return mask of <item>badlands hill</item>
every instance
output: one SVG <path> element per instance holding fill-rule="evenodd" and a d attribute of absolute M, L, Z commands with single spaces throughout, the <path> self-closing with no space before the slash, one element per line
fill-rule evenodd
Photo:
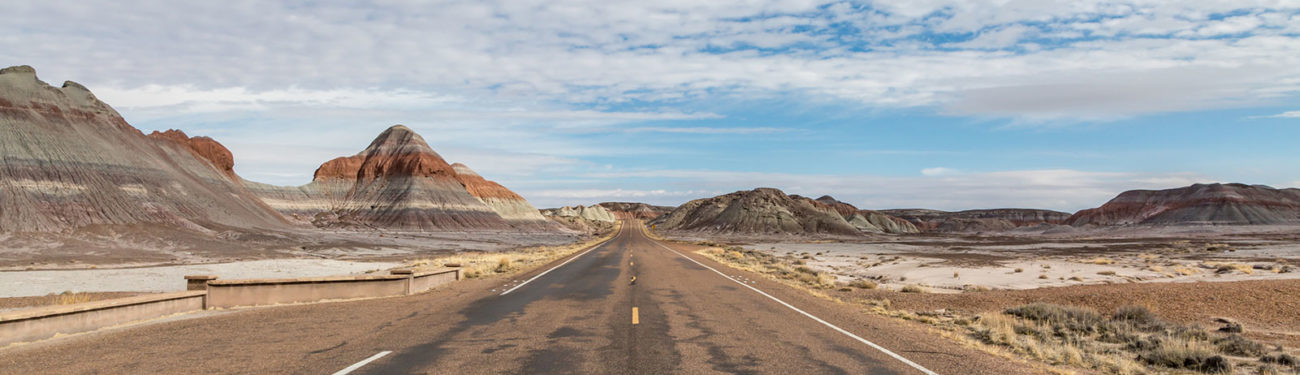
<path fill-rule="evenodd" d="M 117 112 L 79 84 L 69 81 L 57 88 L 40 81 L 31 67 L 17 66 L 0 70 L 0 232 L 61 232 L 93 226 L 149 223 L 207 233 L 239 228 L 260 230 L 291 228 L 291 224 L 242 186 L 233 171 L 233 160 L 229 151 L 208 137 L 191 138 L 178 131 L 145 135 L 127 123 Z"/>
<path fill-rule="evenodd" d="M 891 209 L 880 212 L 906 219 L 924 232 L 970 232 L 1003 231 L 1023 227 L 1035 226 L 1044 224 L 1061 225 L 1070 217 L 1069 213 L 1048 210 L 1034 209 L 989 209 L 969 210 L 953 212 L 924 209 Z"/>
<path fill-rule="evenodd" d="M 675 207 L 650 205 L 645 203 L 627 202 L 605 202 L 597 204 L 612 212 L 617 217 L 621 219 L 635 219 L 650 220 L 672 211 Z"/>
<path fill-rule="evenodd" d="M 1197 184 L 1185 187 L 1165 190 L 1135 190 L 1124 192 L 1100 207 L 1081 211 L 1069 218 L 1065 223 L 1076 226 L 1089 225 L 1130 225 L 1134 224 L 1155 225 L 1277 225 L 1300 224 L 1300 189 L 1276 189 L 1265 185 L 1217 184 Z"/>
<path fill-rule="evenodd" d="M 614 213 L 599 205 L 586 206 L 578 205 L 578 206 L 544 209 L 540 211 L 542 215 L 570 230 L 592 234 L 611 229 L 618 218 Z"/>
<path fill-rule="evenodd" d="M 870 211 L 864 211 L 840 202 L 828 203 L 798 196 L 790 196 L 777 189 L 759 188 L 753 190 L 736 192 L 715 197 L 690 201 L 651 222 L 661 229 L 719 233 L 803 235 L 810 234 L 858 235 L 866 232 L 903 233 L 916 233 L 916 228 L 906 221 Z"/>
<path fill-rule="evenodd" d="M 494 230 L 507 229 L 546 230 L 557 229 L 523 198 L 503 186 L 485 179 L 462 164 L 450 165 L 428 145 L 423 138 L 405 126 L 397 125 L 385 130 L 366 148 L 356 155 L 336 158 L 326 162 L 317 169 L 311 183 L 296 187 L 284 187 L 248 182 L 244 183 L 271 207 L 295 219 L 323 227 L 376 227 L 411 230 Z"/>

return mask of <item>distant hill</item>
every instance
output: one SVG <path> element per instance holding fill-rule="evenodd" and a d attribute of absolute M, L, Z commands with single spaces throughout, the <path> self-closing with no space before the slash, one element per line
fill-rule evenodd
<path fill-rule="evenodd" d="M 503 186 L 483 178 L 462 164 L 451 165 L 429 147 L 423 138 L 405 126 L 395 125 L 385 130 L 365 149 L 356 155 L 336 158 L 321 165 L 316 171 L 312 183 L 296 187 L 286 187 L 246 182 L 247 186 L 274 208 L 294 218 L 324 227 L 345 226 L 373 227 L 432 231 L 498 229 L 558 229 L 523 198 Z"/>
<path fill-rule="evenodd" d="M 891 233 L 915 233 L 917 228 L 903 220 L 871 211 L 861 210 L 828 197 L 821 201 L 795 195 L 791 196 L 777 189 L 769 188 L 758 188 L 688 202 L 651 222 L 660 229 L 723 233 L 786 234 L 794 235 L 815 234 L 858 235 L 864 232 Z"/>
<path fill-rule="evenodd" d="M 1066 222 L 1071 225 L 1125 225 L 1136 224 L 1159 225 L 1263 225 L 1300 224 L 1300 189 L 1276 189 L 1265 185 L 1225 184 L 1197 184 L 1185 187 L 1165 190 L 1135 190 L 1124 192 L 1100 207 L 1081 211 L 1070 217 Z"/>
<path fill-rule="evenodd" d="M 598 204 L 611 212 L 620 219 L 637 219 L 648 220 L 656 218 L 673 210 L 675 207 L 665 206 L 656 206 L 643 203 L 627 202 L 606 202 Z"/>
<path fill-rule="evenodd" d="M 983 209 L 952 212 L 926 209 L 892 209 L 879 211 L 884 213 L 902 218 L 914 224 L 923 231 L 930 232 L 971 232 L 1002 231 L 1022 227 L 1046 224 L 1062 224 L 1069 218 L 1071 214 L 1064 212 L 1036 209 L 1007 209 Z"/>
<path fill-rule="evenodd" d="M 38 79 L 34 69 L 25 65 L 0 69 L 0 232 L 61 232 L 91 226 L 110 226 L 133 231 L 136 223 L 209 234 L 235 229 L 257 231 L 293 228 L 292 224 L 246 189 L 234 172 L 231 151 L 208 137 L 190 137 L 179 131 L 157 132 L 147 136 L 127 123 L 116 111 L 79 84 L 69 81 L 56 88 Z"/>

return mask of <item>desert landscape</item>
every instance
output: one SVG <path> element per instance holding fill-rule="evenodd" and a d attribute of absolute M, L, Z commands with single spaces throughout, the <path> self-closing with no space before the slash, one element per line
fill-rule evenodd
<path fill-rule="evenodd" d="M 0 374 L 1051 374 L 1300 375 L 1300 138 L 1300 5 L 1293 1 L 1219 2 L 876 2 L 872 1 L 624 2 L 547 1 L 147 3 L 17 3 L 6 6 L 0 70 Z"/>

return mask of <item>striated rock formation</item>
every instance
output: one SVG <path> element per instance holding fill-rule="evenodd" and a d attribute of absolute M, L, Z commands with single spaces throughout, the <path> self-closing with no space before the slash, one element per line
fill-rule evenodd
<path fill-rule="evenodd" d="M 1065 223 L 1075 226 L 1090 225 L 1122 225 L 1139 224 L 1162 225 L 1263 225 L 1300 224 L 1300 189 L 1276 189 L 1265 185 L 1217 184 L 1197 184 L 1185 187 L 1165 190 L 1134 190 L 1125 192 L 1098 208 L 1083 210 L 1070 217 Z"/>
<path fill-rule="evenodd" d="M 547 221 L 538 210 L 522 197 L 498 183 L 485 179 L 468 167 L 460 163 L 456 163 L 452 165 L 457 178 L 473 196 L 486 204 L 509 223 L 518 226 L 536 226 Z"/>
<path fill-rule="evenodd" d="M 1069 218 L 1070 214 L 1056 211 L 1035 209 L 984 209 L 953 212 L 924 209 L 894 209 L 880 211 L 885 213 L 905 219 L 923 231 L 930 232 L 975 232 L 1004 231 L 1022 227 L 1035 226 L 1045 224 L 1059 225 Z"/>
<path fill-rule="evenodd" d="M 162 224 L 168 227 L 207 233 L 236 228 L 259 230 L 292 227 L 285 219 L 243 188 L 233 171 L 233 159 L 224 147 L 207 137 L 190 138 L 177 130 L 146 136 L 130 125 L 114 110 L 81 85 L 70 81 L 57 88 L 40 81 L 31 67 L 19 66 L 0 70 L 0 232 L 61 232 L 96 225 Z"/>
<path fill-rule="evenodd" d="M 649 205 L 644 203 L 624 202 L 605 202 L 598 204 L 611 212 L 619 219 L 637 219 L 648 220 L 656 218 L 673 210 L 675 207 Z"/>
<path fill-rule="evenodd" d="M 913 224 L 903 219 L 876 211 L 868 210 L 861 210 L 850 204 L 839 201 L 826 194 L 815 201 L 829 206 L 841 215 L 851 225 L 863 232 L 886 233 L 915 233 L 920 232 Z"/>
<path fill-rule="evenodd" d="M 309 221 L 318 226 L 353 226 L 421 230 L 536 229 L 555 229 L 552 225 L 521 197 L 500 185 L 482 178 L 464 165 L 452 166 L 430 148 L 423 138 L 405 126 L 397 125 L 386 129 L 364 150 L 356 155 L 336 158 L 321 165 L 317 170 L 311 183 L 297 187 L 283 187 L 246 182 L 247 186 L 272 207 L 299 220 Z"/>
<path fill-rule="evenodd" d="M 690 201 L 651 222 L 662 229 L 697 231 L 719 233 L 789 234 L 795 235 L 816 234 L 858 235 L 864 232 L 902 233 L 915 232 L 915 228 L 901 220 L 894 220 L 882 214 L 859 210 L 843 202 L 828 203 L 797 196 L 788 196 L 778 189 L 760 188 L 749 191 L 740 191 L 715 197 Z"/>
<path fill-rule="evenodd" d="M 613 228 L 613 223 L 617 221 L 615 215 L 602 206 L 597 205 L 587 206 L 578 206 L 547 209 L 540 210 L 541 214 L 568 229 L 589 234 L 599 233 Z"/>

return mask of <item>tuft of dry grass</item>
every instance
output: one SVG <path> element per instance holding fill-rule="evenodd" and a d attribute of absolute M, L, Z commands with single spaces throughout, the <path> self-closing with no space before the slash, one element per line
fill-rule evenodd
<path fill-rule="evenodd" d="M 66 291 L 59 294 L 53 294 L 49 296 L 50 300 L 50 305 L 69 305 L 88 302 L 92 301 L 92 294 L 76 292 Z"/>
<path fill-rule="evenodd" d="M 902 287 L 900 291 L 904 293 L 929 293 L 928 289 L 922 286 L 914 284 L 909 284 Z"/>
<path fill-rule="evenodd" d="M 878 286 L 878 284 L 872 281 L 863 279 L 858 279 L 850 282 L 849 286 L 861 289 L 876 289 Z"/>
<path fill-rule="evenodd" d="M 1115 260 L 1109 258 L 1103 257 L 1096 257 L 1084 261 L 1084 263 L 1090 264 L 1101 265 L 1110 265 L 1115 263 Z"/>

